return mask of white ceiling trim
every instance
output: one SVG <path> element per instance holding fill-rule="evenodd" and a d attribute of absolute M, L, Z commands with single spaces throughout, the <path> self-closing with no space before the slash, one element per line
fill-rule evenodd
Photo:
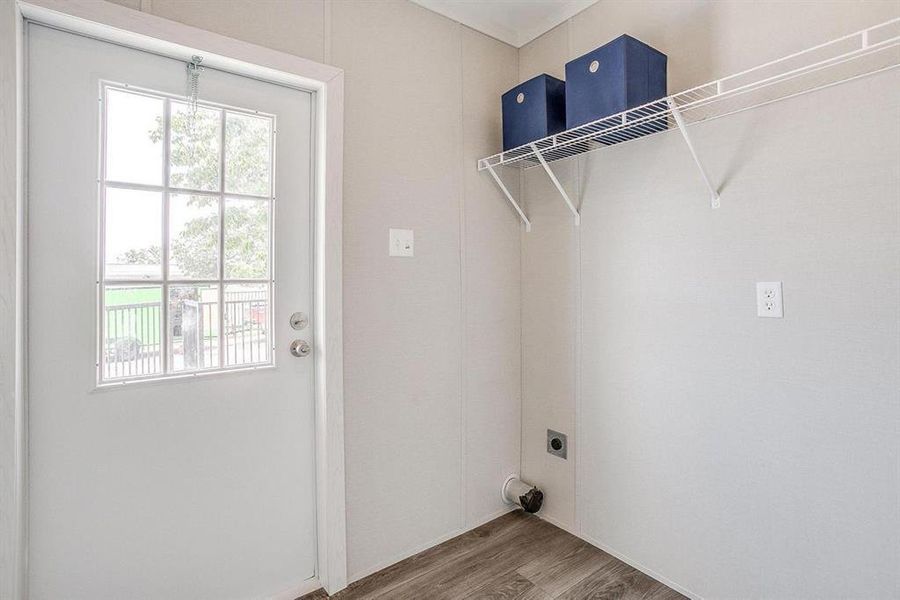
<path fill-rule="evenodd" d="M 599 0 L 410 0 L 415 3 L 517 48 L 521 47 L 597 2 Z"/>

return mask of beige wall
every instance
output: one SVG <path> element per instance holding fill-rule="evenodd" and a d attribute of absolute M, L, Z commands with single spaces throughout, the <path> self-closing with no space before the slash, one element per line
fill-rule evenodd
<path fill-rule="evenodd" d="M 516 83 L 517 50 L 408 2 L 228 0 L 211 9 L 207 0 L 116 0 L 129 7 L 343 68 L 346 75 L 344 218 L 344 347 L 349 574 L 353 580 L 504 511 L 498 488 L 507 474 L 518 470 L 520 434 L 519 227 L 514 214 L 486 179 L 475 172 L 476 158 L 494 152 L 500 143 L 498 95 Z M 388 258 L 387 239 L 389 227 L 415 229 L 415 259 Z"/>
<path fill-rule="evenodd" d="M 24 162 L 22 154 L 24 98 L 23 93 L 23 69 L 21 16 L 15 3 L 3 1 L 0 5 L 0 598 L 18 599 L 24 597 L 25 573 L 24 541 L 25 537 L 26 455 L 24 376 L 24 316 L 23 182 Z"/>
<path fill-rule="evenodd" d="M 546 516 L 697 597 L 890 597 L 900 588 L 894 566 L 900 561 L 900 483 L 896 469 L 900 448 L 895 425 L 900 417 L 900 194 L 897 74 L 886 74 L 696 127 L 695 142 L 715 182 L 723 182 L 721 210 L 711 212 L 702 182 L 676 131 L 553 166 L 582 207 L 582 227 L 576 228 L 562 200 L 540 172 L 526 172 L 524 192 L 534 228 L 523 237 L 523 474 L 546 488 Z M 897 2 L 602 1 L 520 49 L 520 81 L 544 71 L 562 77 L 565 62 L 627 31 L 669 55 L 669 92 L 676 92 L 900 15 Z M 766 280 L 784 280 L 786 317 L 780 322 L 755 317 L 754 284 Z M 575 455 L 565 462 L 545 454 L 545 429 L 567 432 Z M 849 581 L 836 575 L 848 568 L 865 576 Z"/>

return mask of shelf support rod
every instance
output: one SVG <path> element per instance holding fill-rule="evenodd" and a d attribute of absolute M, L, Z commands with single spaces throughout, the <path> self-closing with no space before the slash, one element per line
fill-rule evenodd
<path fill-rule="evenodd" d="M 580 215 L 578 211 L 561 184 L 538 149 L 535 143 L 531 143 L 530 146 L 552 182 L 563 198 L 569 209 L 574 216 L 575 222 L 576 225 L 580 225 Z"/>
<path fill-rule="evenodd" d="M 505 185 L 496 173 L 490 164 L 485 164 L 485 167 L 488 171 L 509 202 L 516 211 L 525 224 L 526 232 L 531 232 L 531 223 L 530 221 L 513 197 Z"/>
<path fill-rule="evenodd" d="M 711 182 L 695 149 L 680 111 L 677 107 L 673 99 L 669 97 L 668 104 L 678 127 L 688 147 L 690 153 L 699 170 L 702 177 L 711 194 L 711 208 L 716 209 L 720 207 L 720 197 L 718 192 Z"/>

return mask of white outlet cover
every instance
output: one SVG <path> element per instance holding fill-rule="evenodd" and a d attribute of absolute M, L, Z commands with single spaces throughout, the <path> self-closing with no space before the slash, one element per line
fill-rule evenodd
<path fill-rule="evenodd" d="M 410 229 L 395 229 L 391 228 L 389 231 L 389 256 L 396 257 L 414 257 L 414 232 Z"/>
<path fill-rule="evenodd" d="M 782 282 L 758 282 L 756 285 L 757 309 L 757 313 L 759 317 L 774 318 L 783 318 L 783 295 Z"/>

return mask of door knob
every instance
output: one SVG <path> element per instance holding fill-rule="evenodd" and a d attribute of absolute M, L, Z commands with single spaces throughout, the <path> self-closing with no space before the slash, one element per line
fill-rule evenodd
<path fill-rule="evenodd" d="M 305 340 L 297 339 L 292 341 L 290 345 L 290 351 L 293 356 L 298 357 L 304 357 L 308 356 L 311 352 L 311 345 Z"/>

